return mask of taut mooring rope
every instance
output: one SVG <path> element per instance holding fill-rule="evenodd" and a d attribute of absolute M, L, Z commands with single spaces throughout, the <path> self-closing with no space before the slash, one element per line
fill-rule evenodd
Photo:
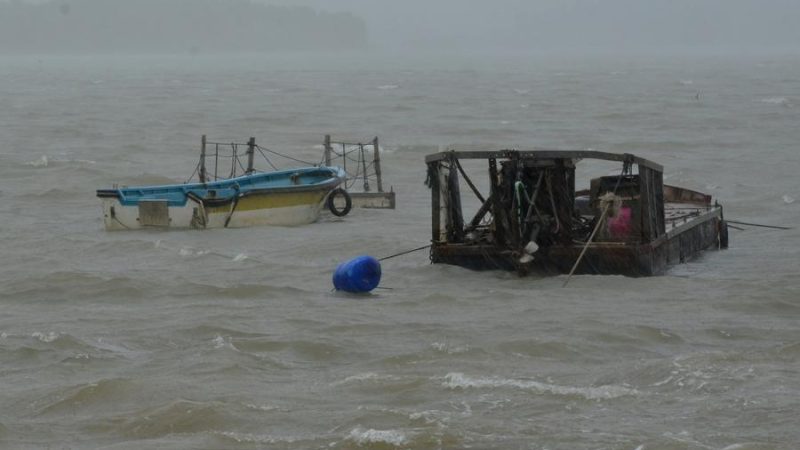
<path fill-rule="evenodd" d="M 402 252 L 388 256 L 378 259 L 378 261 L 382 261 L 390 259 L 396 257 L 411 253 L 429 248 L 433 245 L 429 244 L 424 246 L 410 250 Z"/>

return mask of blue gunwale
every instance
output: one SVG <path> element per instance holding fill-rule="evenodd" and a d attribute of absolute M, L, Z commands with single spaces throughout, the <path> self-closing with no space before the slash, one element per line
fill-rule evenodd
<path fill-rule="evenodd" d="M 103 198 L 116 197 L 123 206 L 137 206 L 140 200 L 167 200 L 169 206 L 181 207 L 186 205 L 190 194 L 203 201 L 222 202 L 231 201 L 237 197 L 255 194 L 282 193 L 327 189 L 331 189 L 342 182 L 345 176 L 344 171 L 337 167 L 306 167 L 272 172 L 251 174 L 229 179 L 205 183 L 195 183 L 164 185 L 142 186 L 97 190 L 97 196 Z"/>

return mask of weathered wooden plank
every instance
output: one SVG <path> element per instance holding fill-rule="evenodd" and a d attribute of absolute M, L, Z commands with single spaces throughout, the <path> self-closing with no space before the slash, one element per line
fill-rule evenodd
<path fill-rule="evenodd" d="M 437 153 L 426 156 L 426 162 L 431 162 L 444 160 L 454 156 L 459 159 L 510 159 L 512 154 L 516 154 L 521 159 L 594 159 L 623 162 L 630 161 L 641 166 L 648 167 L 659 172 L 663 172 L 663 166 L 643 158 L 627 153 L 614 153 L 584 150 L 498 150 L 496 151 L 450 151 Z"/>

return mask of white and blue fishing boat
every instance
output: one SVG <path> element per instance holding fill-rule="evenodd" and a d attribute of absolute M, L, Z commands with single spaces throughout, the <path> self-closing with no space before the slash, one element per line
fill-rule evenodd
<path fill-rule="evenodd" d="M 198 167 L 199 182 L 182 184 L 129 187 L 120 187 L 98 190 L 97 195 L 102 201 L 104 222 L 106 230 L 120 230 L 150 228 L 217 228 L 268 225 L 292 226 L 311 223 L 317 220 L 324 205 L 328 206 L 335 215 L 343 215 L 347 213 L 350 202 L 347 193 L 338 186 L 345 180 L 346 172 L 336 167 L 304 167 L 268 172 L 258 172 L 253 169 L 253 152 L 256 147 L 253 138 L 247 145 L 248 166 L 243 175 L 235 176 L 235 164 L 239 163 L 234 145 L 232 178 L 220 179 L 216 175 L 216 165 L 213 177 L 215 181 L 208 181 L 211 176 L 205 171 L 205 136 L 201 161 Z M 333 200 L 340 195 L 346 203 L 341 210 Z M 216 154 L 211 156 L 219 160 L 219 146 Z"/>

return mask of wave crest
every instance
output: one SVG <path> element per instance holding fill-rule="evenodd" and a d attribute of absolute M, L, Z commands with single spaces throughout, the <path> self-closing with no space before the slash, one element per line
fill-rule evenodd
<path fill-rule="evenodd" d="M 487 377 L 472 378 L 460 373 L 450 373 L 445 376 L 443 384 L 446 388 L 455 389 L 460 388 L 464 389 L 471 388 L 515 388 L 556 395 L 579 396 L 591 400 L 603 400 L 612 399 L 624 396 L 640 394 L 637 390 L 620 386 L 609 385 L 594 387 L 579 387 L 563 386 L 528 380 L 521 380 Z"/>

